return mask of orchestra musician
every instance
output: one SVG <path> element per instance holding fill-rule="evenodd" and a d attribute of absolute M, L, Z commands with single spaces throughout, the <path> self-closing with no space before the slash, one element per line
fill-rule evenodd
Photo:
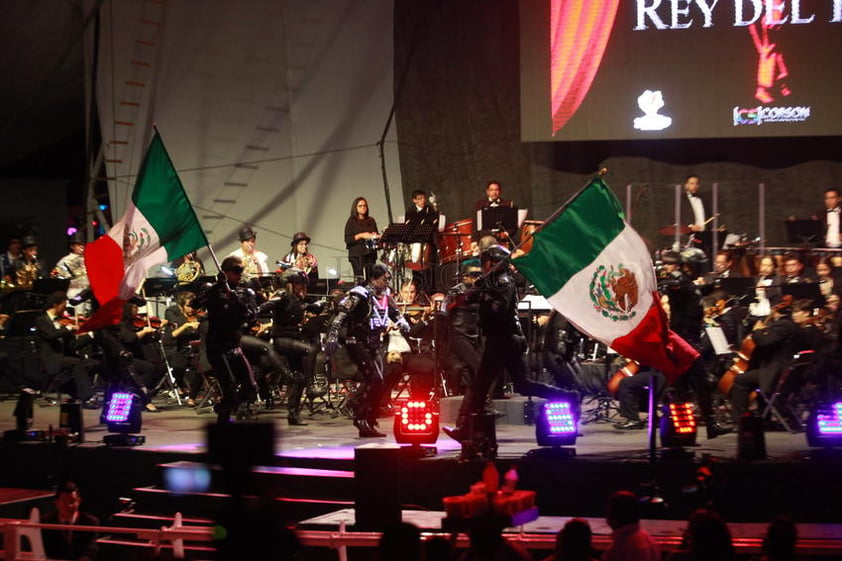
<path fill-rule="evenodd" d="M 82 403 L 88 401 L 94 394 L 90 372 L 97 366 L 95 361 L 84 361 L 73 353 L 92 342 L 89 336 L 76 337 L 75 332 L 79 326 L 75 324 L 62 321 L 67 305 L 67 295 L 63 292 L 55 292 L 48 296 L 42 313 L 36 317 L 34 324 L 39 343 L 40 355 L 43 361 L 45 378 L 35 388 L 44 392 L 52 379 L 52 385 L 70 394 L 72 398 Z"/>
<path fill-rule="evenodd" d="M 192 355 L 190 343 L 200 339 L 199 328 L 201 321 L 191 306 L 196 294 L 189 291 L 182 291 L 177 295 L 175 304 L 167 308 L 165 312 L 166 323 L 163 327 L 162 341 L 165 354 L 179 390 L 186 398 L 186 405 L 195 407 L 195 401 L 202 386 L 202 382 L 197 371 L 189 368 Z"/>
<path fill-rule="evenodd" d="M 391 324 L 387 330 L 388 341 L 384 374 L 384 389 L 380 406 L 382 412 L 391 413 L 391 394 L 394 387 L 400 380 L 404 373 L 406 366 L 406 357 L 414 351 L 407 339 L 418 339 L 416 354 L 429 351 L 432 346 L 433 331 L 430 327 L 433 314 L 433 308 L 430 298 L 424 293 L 420 291 L 416 280 L 412 279 L 406 282 L 401 286 L 396 303 L 404 319 L 408 322 L 410 329 L 404 335 L 397 325 Z M 421 371 L 414 371 L 416 381 L 420 380 Z"/>
<path fill-rule="evenodd" d="M 681 216 L 692 219 L 688 224 L 691 234 L 690 241 L 693 247 L 700 249 L 707 255 L 711 254 L 712 245 L 711 218 L 709 211 L 711 203 L 701 191 L 700 177 L 695 174 L 689 174 L 683 183 L 684 195 L 682 199 Z"/>
<path fill-rule="evenodd" d="M 246 324 L 252 322 L 256 316 L 255 296 L 253 291 L 241 285 L 244 273 L 243 260 L 237 256 L 228 256 L 221 263 L 221 272 L 218 276 L 218 282 L 203 292 L 194 300 L 193 307 L 197 309 L 206 309 L 208 317 L 208 331 L 206 340 L 207 358 L 220 385 L 222 396 L 220 401 L 214 408 L 217 415 L 217 424 L 231 423 L 231 415 L 241 407 L 248 408 L 248 404 L 254 400 L 257 389 L 251 366 L 244 356 L 240 343 Z"/>
<path fill-rule="evenodd" d="M 132 355 L 132 363 L 144 387 L 148 388 L 150 391 L 146 393 L 148 399 L 145 404 L 146 410 L 150 412 L 158 412 L 157 408 L 151 401 L 151 391 L 165 374 L 165 368 L 158 344 L 160 335 L 159 330 L 162 323 L 159 319 L 156 326 L 152 326 L 151 319 L 138 314 L 139 307 L 136 302 L 130 300 L 124 304 L 122 320 L 117 327 L 116 336 L 122 348 Z"/>
<path fill-rule="evenodd" d="M 372 266 L 369 282 L 365 286 L 359 285 L 350 290 L 337 306 L 337 313 L 331 324 L 324 346 L 325 352 L 331 357 L 339 347 L 341 333 L 348 354 L 359 370 L 362 380 L 351 398 L 353 421 L 359 432 L 360 437 L 385 437 L 384 433 L 377 431 L 377 417 L 381 400 L 384 378 L 382 340 L 391 320 L 401 331 L 408 332 L 410 327 L 407 321 L 401 314 L 389 292 L 389 283 L 391 275 L 385 265 L 378 263 Z"/>
<path fill-rule="evenodd" d="M 804 342 L 798 324 L 793 321 L 792 312 L 796 308 L 785 300 L 779 301 L 777 299 L 768 317 L 755 323 L 750 336 L 754 344 L 754 349 L 751 355 L 748 370 L 735 376 L 730 395 L 732 414 L 736 424 L 748 411 L 750 394 L 759 388 L 766 395 L 770 395 L 779 376 L 783 370 L 792 364 L 794 354 L 802 349 Z M 812 303 L 806 300 L 798 300 L 798 314 L 804 317 L 812 308 Z"/>
<path fill-rule="evenodd" d="M 413 240 L 422 244 L 422 249 L 420 258 L 426 260 L 425 269 L 412 271 L 413 278 L 422 288 L 433 291 L 434 266 L 437 261 L 437 249 L 435 243 L 435 235 L 438 229 L 440 214 L 428 201 L 427 194 L 424 190 L 416 190 L 412 192 L 412 203 L 406 210 L 404 216 L 404 222 L 413 228 L 425 225 L 433 226 L 428 238 L 424 240 Z"/>
<path fill-rule="evenodd" d="M 516 208 L 513 201 L 501 198 L 502 188 L 501 183 L 495 180 L 491 180 L 486 185 L 485 192 L 486 194 L 485 198 L 477 200 L 474 205 L 474 210 L 479 211 L 487 207 L 496 207 L 500 206 Z"/>
<path fill-rule="evenodd" d="M 238 232 L 238 238 L 240 242 L 240 248 L 230 253 L 228 257 L 238 257 L 241 261 L 244 270 L 242 279 L 247 282 L 252 280 L 257 276 L 270 273 L 267 254 L 261 251 L 256 249 L 256 233 L 250 226 L 245 226 Z"/>
<path fill-rule="evenodd" d="M 21 240 L 21 256 L 12 262 L 10 274 L 11 283 L 17 290 L 31 290 L 35 280 L 44 278 L 47 272 L 44 262 L 38 258 L 38 243 L 35 237 L 31 236 L 24 236 Z"/>
<path fill-rule="evenodd" d="M 355 279 L 358 283 L 370 280 L 371 271 L 376 259 L 376 243 L 379 238 L 377 224 L 374 218 L 369 215 L 369 209 L 367 201 L 364 197 L 356 197 L 352 203 L 349 217 L 345 224 L 344 239 L 348 254 L 348 259 L 351 265 Z"/>
<path fill-rule="evenodd" d="M 282 268 L 294 268 L 304 273 L 310 281 L 314 281 L 319 278 L 318 265 L 318 260 L 309 250 L 309 245 L 311 238 L 304 232 L 295 232 L 290 243 L 291 248 L 290 252 L 281 259 L 278 263 Z"/>
<path fill-rule="evenodd" d="M 814 280 L 804 275 L 804 264 L 801 258 L 796 253 L 790 253 L 785 256 L 783 262 L 784 273 L 783 284 L 792 284 L 813 282 Z"/>
<path fill-rule="evenodd" d="M 824 191 L 824 208 L 816 213 L 813 218 L 820 222 L 823 235 L 822 239 L 824 247 L 831 248 L 838 248 L 842 247 L 842 227 L 840 227 L 840 213 L 842 213 L 842 200 L 839 189 L 831 187 Z"/>
<path fill-rule="evenodd" d="M 70 283 L 67 292 L 68 299 L 72 299 L 77 296 L 83 291 L 89 288 L 90 284 L 88 278 L 84 257 L 85 239 L 81 232 L 76 231 L 68 237 L 68 242 L 69 253 L 62 257 L 56 264 L 51 272 L 51 276 L 55 278 L 69 279 Z"/>

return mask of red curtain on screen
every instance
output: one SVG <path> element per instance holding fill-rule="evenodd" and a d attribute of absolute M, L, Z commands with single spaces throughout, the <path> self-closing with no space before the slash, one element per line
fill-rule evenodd
<path fill-rule="evenodd" d="M 577 0 L 551 0 L 551 94 L 553 123 L 552 134 L 555 135 L 575 113 L 588 91 L 600 64 L 611 32 L 620 0 L 581 1 Z"/>

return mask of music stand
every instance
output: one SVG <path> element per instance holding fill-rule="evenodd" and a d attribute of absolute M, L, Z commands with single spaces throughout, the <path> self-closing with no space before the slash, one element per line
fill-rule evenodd
<path fill-rule="evenodd" d="M 823 234 L 820 221 L 809 218 L 807 219 L 794 219 L 785 221 L 787 236 L 789 243 L 805 246 L 820 245 L 823 241 Z"/>
<path fill-rule="evenodd" d="M 784 284 L 780 286 L 781 294 L 792 296 L 793 300 L 807 299 L 813 301 L 813 308 L 822 308 L 825 304 L 825 298 L 821 293 L 819 283 L 793 283 L 791 284 Z"/>
<path fill-rule="evenodd" d="M 406 243 L 410 233 L 414 228 L 412 225 L 403 223 L 393 223 L 388 225 L 381 236 L 380 241 L 382 245 L 390 246 L 394 246 L 400 243 Z"/>
<path fill-rule="evenodd" d="M 49 278 L 40 278 L 33 281 L 31 292 L 38 294 L 47 295 L 57 292 L 67 292 L 70 284 L 70 279 L 66 279 L 47 277 Z"/>
<path fill-rule="evenodd" d="M 518 227 L 517 207 L 496 206 L 496 207 L 484 207 L 480 210 L 479 223 L 479 229 L 484 230 L 488 230 L 501 229 L 507 232 L 512 233 L 516 231 Z"/>
<path fill-rule="evenodd" d="M 154 277 L 152 278 L 147 278 L 143 285 L 143 289 L 145 297 L 168 296 L 173 290 L 178 282 L 176 277 Z"/>
<path fill-rule="evenodd" d="M 755 283 L 753 277 L 728 277 L 714 280 L 714 285 L 725 292 L 730 296 L 739 297 L 747 296 L 754 297 L 754 289 Z"/>

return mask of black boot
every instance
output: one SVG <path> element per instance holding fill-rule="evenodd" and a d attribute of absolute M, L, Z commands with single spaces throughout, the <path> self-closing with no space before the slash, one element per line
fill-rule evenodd
<path fill-rule="evenodd" d="M 298 408 L 290 408 L 287 419 L 290 426 L 306 426 L 309 424 L 301 420 L 300 415 L 300 404 Z"/>
<path fill-rule="evenodd" d="M 354 424 L 358 429 L 359 433 L 359 437 L 363 438 L 376 437 L 385 437 L 386 435 L 378 431 L 373 427 L 369 423 L 369 422 L 363 419 L 355 419 Z"/>
<path fill-rule="evenodd" d="M 713 439 L 721 435 L 727 434 L 733 431 L 732 429 L 721 425 L 712 418 L 707 418 L 705 422 L 706 430 L 706 435 L 707 439 Z"/>

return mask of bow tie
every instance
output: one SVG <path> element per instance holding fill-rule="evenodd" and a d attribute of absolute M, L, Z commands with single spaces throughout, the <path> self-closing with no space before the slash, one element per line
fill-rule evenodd
<path fill-rule="evenodd" d="M 688 198 L 698 198 L 700 197 L 696 194 L 689 193 L 687 194 Z"/>
<path fill-rule="evenodd" d="M 832 209 L 827 209 L 827 212 L 830 213 L 839 213 L 840 211 L 841 210 L 837 207 Z"/>
<path fill-rule="evenodd" d="M 500 203 L 500 199 L 492 199 L 494 200 L 489 200 L 489 204 L 492 205 L 499 205 Z"/>

